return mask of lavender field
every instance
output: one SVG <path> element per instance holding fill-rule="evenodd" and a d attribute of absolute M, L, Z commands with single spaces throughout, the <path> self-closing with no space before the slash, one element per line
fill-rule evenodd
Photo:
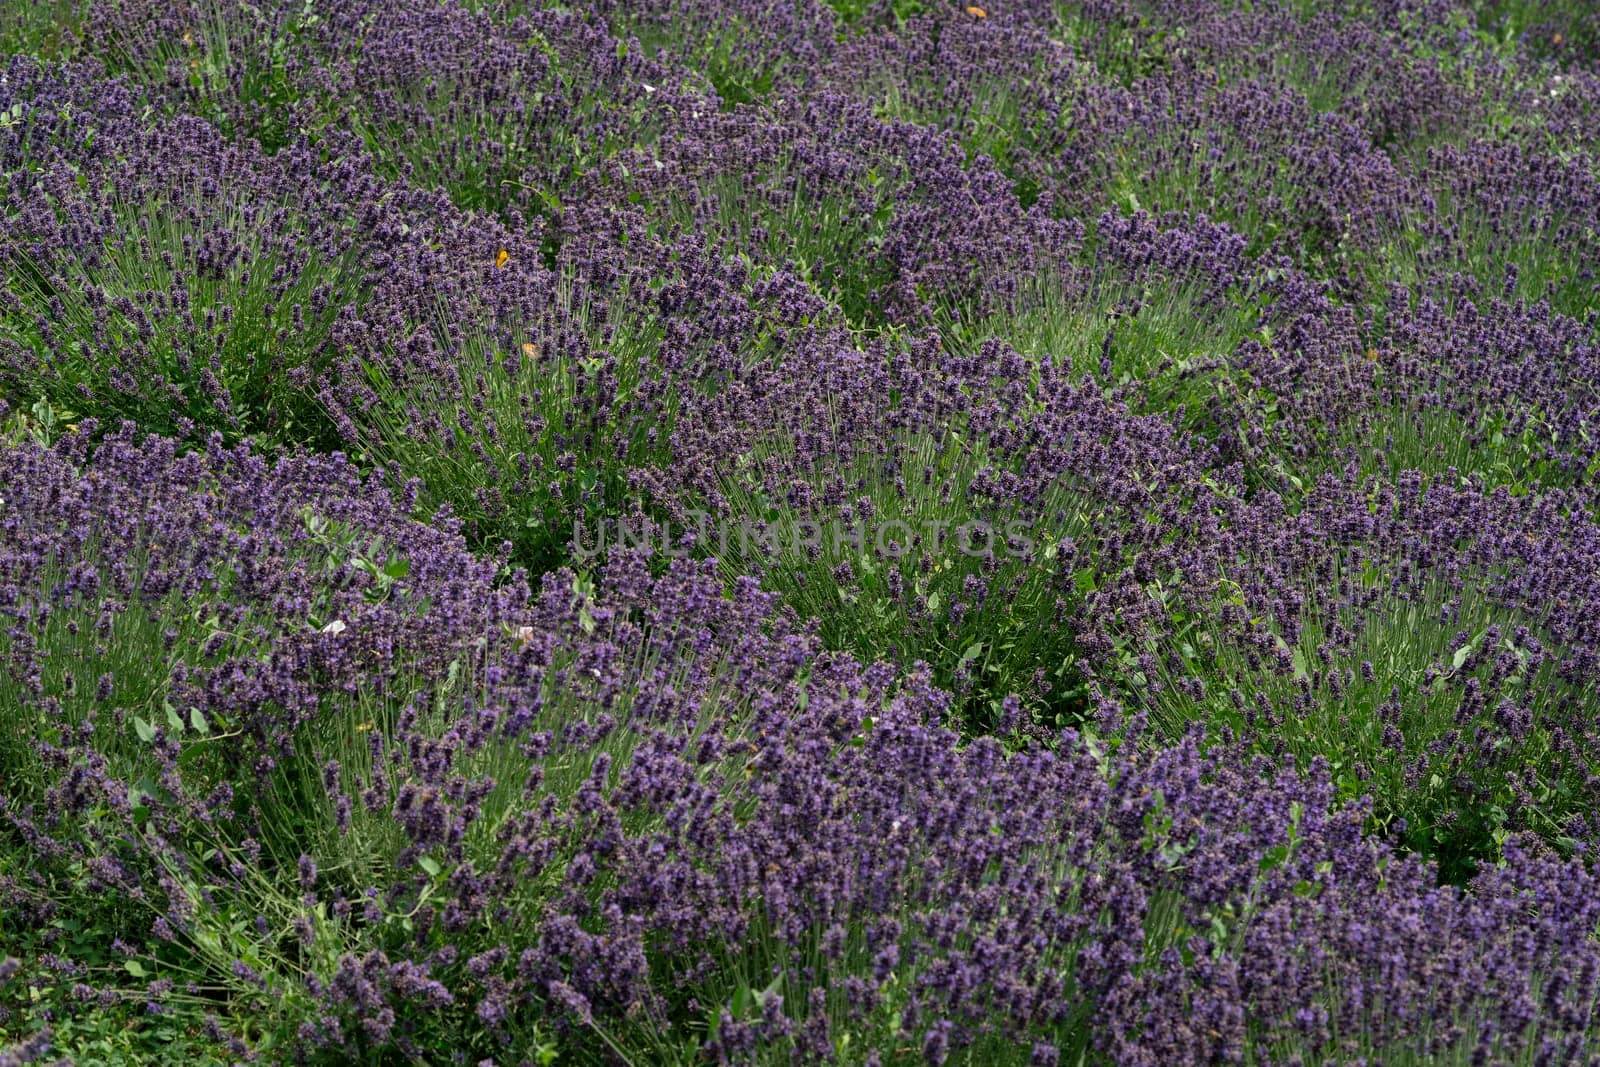
<path fill-rule="evenodd" d="M 0 0 L 0 1064 L 747 1065 L 1600 1065 L 1600 4 L 1571 0 L 679 0 Z"/>

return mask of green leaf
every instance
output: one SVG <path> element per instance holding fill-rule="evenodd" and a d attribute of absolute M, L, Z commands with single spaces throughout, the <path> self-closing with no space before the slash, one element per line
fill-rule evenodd
<path fill-rule="evenodd" d="M 1291 659 L 1296 679 L 1308 679 L 1311 675 L 1309 657 L 1303 647 L 1297 645 L 1293 648 Z M 1287 643 L 1280 637 L 1277 642 L 1287 647 Z"/>
<path fill-rule="evenodd" d="M 197 732 L 203 734 L 209 734 L 209 727 L 203 715 L 197 706 L 191 709 L 189 719 L 192 726 Z"/>
<path fill-rule="evenodd" d="M 135 716 L 133 721 L 136 733 L 140 740 L 148 743 L 153 741 L 156 733 L 155 729 L 148 721 L 141 717 Z"/>
<path fill-rule="evenodd" d="M 1093 568 L 1085 567 L 1076 572 L 1074 579 L 1075 588 L 1080 595 L 1084 595 L 1097 589 L 1095 574 Z"/>
<path fill-rule="evenodd" d="M 429 856 L 423 856 L 418 859 L 418 866 L 431 876 L 436 877 L 440 875 L 442 869 L 438 861 Z"/>
<path fill-rule="evenodd" d="M 137 960 L 129 959 L 124 962 L 124 969 L 132 976 L 136 978 L 145 978 L 147 973 L 143 967 Z"/>

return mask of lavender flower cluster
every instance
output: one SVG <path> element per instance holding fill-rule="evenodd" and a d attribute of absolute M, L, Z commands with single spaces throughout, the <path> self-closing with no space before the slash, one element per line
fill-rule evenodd
<path fill-rule="evenodd" d="M 1600 19 L 1578 0 L 1254 0 L 737 0 L 714 9 L 668 0 L 574 6 L 537 0 L 14 0 L 0 22 L 0 1062 L 585 1063 L 1600 1063 L 1600 525 Z"/>
<path fill-rule="evenodd" d="M 961 743 L 946 696 L 927 679 L 829 653 L 750 579 L 727 593 L 709 565 L 681 562 L 653 577 L 645 557 L 617 551 L 592 584 L 565 570 L 545 574 L 537 594 L 470 555 L 456 533 L 405 520 L 406 506 L 337 458 L 266 463 L 241 448 L 188 452 L 115 433 L 85 462 L 81 433 L 54 450 L 15 447 L 4 472 L 9 699 L 32 728 L 9 737 L 5 823 L 36 859 L 5 879 L 7 913 L 48 925 L 64 886 L 92 896 L 122 924 L 119 950 L 153 977 L 139 989 L 95 989 L 92 969 L 55 959 L 102 1006 L 132 997 L 157 1011 L 207 998 L 299 1020 L 276 1055 L 421 1056 L 441 1034 L 491 1056 L 516 1056 L 531 1032 L 638 1061 L 655 1057 L 669 1019 L 698 1019 L 704 1054 L 738 1063 L 761 1049 L 812 1059 L 909 1044 L 937 1063 L 959 1048 L 1018 1048 L 1038 1063 L 1094 1051 L 1128 1063 L 1207 1062 L 1282 1044 L 1310 1057 L 1464 1049 L 1565 1058 L 1585 1048 L 1600 969 L 1594 874 L 1516 842 L 1468 891 L 1437 887 L 1430 867 L 1363 832 L 1366 804 L 1337 805 L 1328 767 L 1247 757 L 1231 736 L 1154 749 L 1067 732 L 1053 746 L 1010 753 L 993 738 Z M 155 653 L 162 710 L 150 704 L 145 646 Z M 750 985 L 730 1002 L 717 997 L 732 968 Z"/>

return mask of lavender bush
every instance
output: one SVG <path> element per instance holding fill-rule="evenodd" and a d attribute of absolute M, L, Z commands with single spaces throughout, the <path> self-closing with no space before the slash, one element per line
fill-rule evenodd
<path fill-rule="evenodd" d="M 533 0 L 15 0 L 0 19 L 0 1063 L 1568 1064 L 1600 1062 L 1599 768 L 1600 560 L 1600 275 L 1600 22 L 1569 0 L 992 0 L 840 0 L 562 4 Z"/>
<path fill-rule="evenodd" d="M 7 880 L 8 917 L 43 927 L 88 895 L 101 901 L 105 962 L 70 970 L 90 1005 L 148 1001 L 154 1014 L 217 1015 L 204 1029 L 239 1055 L 413 1056 L 439 1042 L 515 1059 L 551 1045 L 633 1060 L 827 1058 L 907 1045 L 936 1061 L 955 1052 L 1022 1060 L 1096 1053 L 1141 1063 L 1283 1046 L 1304 1054 L 1584 1048 L 1597 971 L 1570 939 L 1596 921 L 1583 867 L 1517 850 L 1471 894 L 1435 889 L 1432 870 L 1363 835 L 1364 805 L 1335 809 L 1327 768 L 1233 759 L 1227 736 L 1206 755 L 1197 735 L 1164 752 L 1072 733 L 1011 753 L 991 739 L 964 745 L 946 727 L 951 702 L 918 670 L 905 677 L 828 653 L 748 579 L 727 596 L 712 569 L 686 562 L 653 579 L 642 556 L 614 552 L 594 587 L 568 570 L 545 575 L 539 595 L 467 555 L 458 537 L 405 519 L 406 503 L 368 485 L 340 458 L 267 464 L 238 449 L 186 454 L 122 431 L 80 467 L 84 438 L 12 449 L 6 467 L 9 708 L 5 825 L 37 858 Z M 1424 966 L 1475 975 L 1469 983 L 1381 985 L 1396 951 Z M 1369 934 L 1414 908 L 1418 925 L 1399 942 Z M 1534 918 L 1518 900 L 1552 892 L 1571 902 Z M 1552 1006 L 1530 1030 L 1517 1005 L 1535 997 Z M 1334 970 L 1293 962 L 1337 945 Z M 1462 940 L 1458 929 L 1486 923 L 1493 934 Z M 1376 1000 L 1350 992 L 1376 980 Z"/>

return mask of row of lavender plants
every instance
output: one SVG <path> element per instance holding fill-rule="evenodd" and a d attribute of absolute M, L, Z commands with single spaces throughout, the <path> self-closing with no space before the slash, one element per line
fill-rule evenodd
<path fill-rule="evenodd" d="M 576 6 L 517 0 L 13 0 L 0 16 L 0 1063 L 892 1064 L 1573 1063 L 1600 1061 L 1600 498 L 1600 16 L 1579 0 L 995 0 L 740 0 L 713 8 L 666 0 Z"/>

